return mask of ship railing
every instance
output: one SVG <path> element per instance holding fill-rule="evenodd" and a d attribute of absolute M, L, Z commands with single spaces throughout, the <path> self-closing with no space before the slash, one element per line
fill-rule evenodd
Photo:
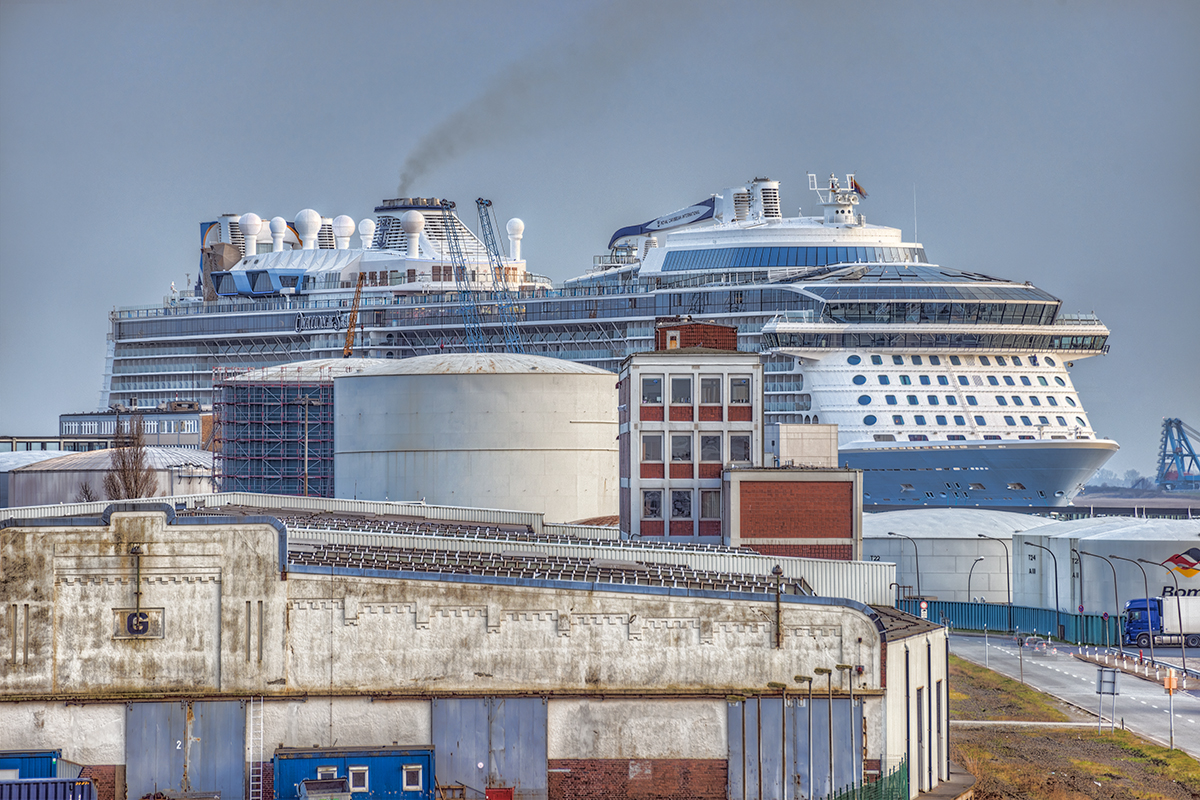
<path fill-rule="evenodd" d="M 1103 324 L 1097 315 L 1090 313 L 1078 313 L 1074 314 L 1060 314 L 1053 324 L 1066 326 L 1068 325 L 1091 326 Z"/>

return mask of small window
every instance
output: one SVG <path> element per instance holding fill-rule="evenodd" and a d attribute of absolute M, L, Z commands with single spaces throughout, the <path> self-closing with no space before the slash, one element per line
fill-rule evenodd
<path fill-rule="evenodd" d="M 1066 385 L 1065 380 L 1059 376 L 1055 376 L 1054 379 L 1056 383 L 1060 386 L 1065 387 Z"/>
<path fill-rule="evenodd" d="M 997 356 L 995 360 L 998 366 L 1007 366 L 1006 359 L 1002 356 Z"/>
<path fill-rule="evenodd" d="M 691 434 L 673 434 L 671 437 L 671 460 L 674 462 L 692 462 L 692 438 Z"/>
<path fill-rule="evenodd" d="M 959 384 L 965 386 L 969 386 L 970 384 L 968 377 L 964 375 L 959 375 L 958 380 Z"/>
<path fill-rule="evenodd" d="M 955 425 L 962 426 L 966 424 L 964 416 L 958 415 L 954 415 L 954 421 Z"/>
<path fill-rule="evenodd" d="M 1029 358 L 1030 364 L 1035 367 L 1038 366 L 1038 355 L 1030 355 Z"/>
<path fill-rule="evenodd" d="M 949 385 L 949 378 L 944 375 L 939 375 L 937 379 L 939 385 L 945 386 Z"/>
<path fill-rule="evenodd" d="M 856 355 L 850 355 L 847 360 L 847 363 L 851 365 L 857 365 L 861 363 L 861 357 L 855 354 Z"/>
<path fill-rule="evenodd" d="M 1076 416 L 1075 420 L 1078 425 L 1082 427 L 1087 427 L 1086 421 L 1081 417 Z"/>
<path fill-rule="evenodd" d="M 1067 423 L 1064 417 L 1060 416 L 1056 416 L 1056 420 L 1059 426 L 1066 427 Z"/>
<path fill-rule="evenodd" d="M 881 355 L 871 355 L 871 363 L 874 365 L 882 365 L 883 361 Z"/>
<path fill-rule="evenodd" d="M 987 356 L 980 356 L 980 364 L 984 366 L 990 366 L 991 362 Z"/>
<path fill-rule="evenodd" d="M 863 419 L 864 425 L 871 426 L 875 425 L 878 419 L 873 415 L 866 415 Z"/>
<path fill-rule="evenodd" d="M 961 366 L 961 361 L 959 357 L 955 355 L 950 355 L 950 363 L 955 366 Z"/>
<path fill-rule="evenodd" d="M 893 415 L 893 423 L 896 425 L 904 425 L 904 419 L 902 415 Z"/>
<path fill-rule="evenodd" d="M 977 398 L 976 400 L 975 396 L 968 395 L 966 398 L 968 405 L 974 406 L 978 405 Z"/>
<path fill-rule="evenodd" d="M 891 405 L 897 405 L 897 400 L 895 395 L 886 395 L 885 400 L 886 404 Z"/>
<path fill-rule="evenodd" d="M 1005 384 L 1011 386 L 1015 385 L 1014 379 L 1010 376 L 1005 375 L 1003 378 Z"/>
<path fill-rule="evenodd" d="M 1069 406 L 1076 407 L 1077 405 L 1075 401 L 1072 397 L 1068 396 L 1064 398 Z"/>
<path fill-rule="evenodd" d="M 1022 366 L 1021 358 L 1017 356 L 1013 356 L 1011 359 L 1014 366 Z"/>
<path fill-rule="evenodd" d="M 982 437 L 986 440 L 999 440 L 1002 438 L 1000 435 L 992 434 L 987 434 Z"/>
<path fill-rule="evenodd" d="M 986 425 L 986 421 L 984 416 L 980 415 L 976 415 L 974 418 L 976 424 L 981 426 Z"/>
<path fill-rule="evenodd" d="M 968 489 L 978 491 L 985 491 L 986 487 L 980 483 L 969 483 Z"/>
<path fill-rule="evenodd" d="M 700 386 L 701 396 L 700 400 L 701 404 L 718 405 L 721 403 L 721 379 L 717 377 L 702 377 L 700 380 Z"/>
<path fill-rule="evenodd" d="M 680 345 L 680 331 L 668 331 L 666 335 L 667 337 L 667 350 L 679 349 Z"/>
<path fill-rule="evenodd" d="M 403 769 L 402 791 L 409 792 L 419 791 L 423 790 L 422 769 L 421 765 L 405 765 Z"/>
<path fill-rule="evenodd" d="M 868 405 L 871 401 L 871 397 L 868 395 L 860 395 L 857 402 L 861 405 Z"/>
<path fill-rule="evenodd" d="M 700 492 L 701 498 L 701 519 L 721 519 L 721 490 L 703 490 Z"/>
<path fill-rule="evenodd" d="M 931 385 L 930 376 L 926 375 L 919 376 L 919 381 L 921 385 Z"/>
<path fill-rule="evenodd" d="M 750 401 L 750 378 L 730 378 L 730 404 L 748 404 Z"/>
<path fill-rule="evenodd" d="M 915 424 L 922 426 L 926 425 L 926 418 L 922 415 L 915 415 L 914 420 Z"/>
<path fill-rule="evenodd" d="M 730 443 L 730 460 L 734 462 L 747 462 L 751 461 L 751 436 L 748 434 L 731 434 L 729 439 Z"/>
<path fill-rule="evenodd" d="M 856 385 L 863 385 L 866 381 L 865 375 L 855 375 L 851 381 Z"/>
<path fill-rule="evenodd" d="M 999 381 L 997 377 L 992 375 L 987 376 L 987 380 L 990 385 L 997 386 L 999 385 Z"/>
<path fill-rule="evenodd" d="M 898 377 L 901 385 L 911 385 L 911 380 L 910 376 L 906 375 L 902 375 Z"/>
<path fill-rule="evenodd" d="M 995 398 L 997 403 L 1001 406 L 1007 406 L 1008 404 L 1007 399 L 1003 396 L 996 396 Z"/>
<path fill-rule="evenodd" d="M 1011 482 L 1007 484 L 1007 489 L 1014 491 L 1023 491 L 1027 488 L 1021 483 L 1017 482 Z"/>
<path fill-rule="evenodd" d="M 1047 401 L 1050 406 L 1057 406 L 1058 404 L 1056 398 L 1052 396 L 1048 396 Z"/>
<path fill-rule="evenodd" d="M 1039 385 L 1044 386 L 1048 386 L 1048 380 L 1043 376 L 1038 376 Z"/>
<path fill-rule="evenodd" d="M 909 434 L 908 437 L 909 441 L 928 441 L 928 436 L 924 434 Z"/>
<path fill-rule="evenodd" d="M 933 355 L 929 357 L 929 364 L 936 366 L 941 366 L 940 356 Z"/>
<path fill-rule="evenodd" d="M 672 504 L 671 515 L 673 519 L 692 519 L 692 492 L 689 490 L 671 490 L 671 500 Z"/>
<path fill-rule="evenodd" d="M 1040 406 L 1041 404 L 1040 399 L 1035 396 L 1030 396 L 1029 401 L 1031 405 L 1036 406 Z"/>
<path fill-rule="evenodd" d="M 929 405 L 933 405 L 935 406 L 939 404 L 939 398 L 935 395 L 927 395 L 927 401 Z"/>
<path fill-rule="evenodd" d="M 890 381 L 889 376 L 885 375 L 878 375 L 878 381 L 880 385 L 890 385 Z"/>
<path fill-rule="evenodd" d="M 352 766 L 348 768 L 348 772 L 350 787 L 352 793 L 365 792 L 369 791 L 368 774 L 368 768 L 364 766 Z"/>
<path fill-rule="evenodd" d="M 642 405 L 658 405 L 662 403 L 662 376 L 644 376 L 642 379 Z"/>
<path fill-rule="evenodd" d="M 903 357 L 895 354 L 892 358 L 894 365 L 904 365 Z"/>
<path fill-rule="evenodd" d="M 922 365 L 922 357 L 919 355 L 914 355 L 910 358 L 913 365 Z"/>
<path fill-rule="evenodd" d="M 671 403 L 689 405 L 692 403 L 692 381 L 691 377 L 671 377 Z"/>
<path fill-rule="evenodd" d="M 1015 426 L 1016 423 L 1014 417 L 1010 416 L 1004 416 L 1004 420 L 1007 425 L 1011 426 Z"/>
<path fill-rule="evenodd" d="M 958 404 L 956 397 L 952 395 L 946 395 L 945 397 L 947 405 L 954 406 Z"/>
<path fill-rule="evenodd" d="M 1021 416 L 1020 419 L 1022 424 L 1026 426 L 1031 426 L 1032 424 L 1030 417 L 1026 416 Z"/>
<path fill-rule="evenodd" d="M 935 417 L 936 425 L 943 426 L 947 424 L 947 420 L 945 416 L 939 415 Z"/>
<path fill-rule="evenodd" d="M 1020 379 L 1022 385 L 1028 386 L 1032 385 L 1029 377 L 1022 375 Z"/>
<path fill-rule="evenodd" d="M 1038 419 L 1040 425 L 1050 425 L 1048 417 L 1044 416 L 1039 416 Z"/>
<path fill-rule="evenodd" d="M 1012 396 L 1012 401 L 1015 406 L 1023 406 L 1024 404 L 1022 398 L 1019 396 Z"/>
<path fill-rule="evenodd" d="M 965 436 L 961 434 L 948 434 L 946 439 L 953 441 L 965 441 Z"/>
<path fill-rule="evenodd" d="M 906 398 L 908 405 L 918 405 L 918 398 L 914 395 L 907 395 Z"/>
<path fill-rule="evenodd" d="M 643 508 L 642 517 L 646 519 L 661 519 L 662 515 L 662 490 L 647 490 L 643 492 Z"/>
<path fill-rule="evenodd" d="M 322 766 L 317 768 L 317 780 L 332 779 L 337 779 L 337 766 Z"/>
<path fill-rule="evenodd" d="M 718 434 L 714 435 L 700 435 L 701 462 L 721 462 L 721 436 Z"/>
<path fill-rule="evenodd" d="M 1056 366 L 1056 363 L 1054 359 L 1048 356 L 1044 358 L 1046 359 L 1045 360 L 1048 365 L 1052 367 Z"/>
<path fill-rule="evenodd" d="M 663 460 L 662 439 L 662 434 L 642 434 L 642 462 L 660 462 Z"/>

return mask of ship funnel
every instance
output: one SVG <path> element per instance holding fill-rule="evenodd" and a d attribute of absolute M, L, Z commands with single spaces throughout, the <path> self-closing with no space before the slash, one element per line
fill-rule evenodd
<path fill-rule="evenodd" d="M 272 248 L 276 253 L 284 249 L 284 241 L 287 231 L 287 223 L 285 219 L 279 215 L 271 219 L 269 227 L 272 239 Z"/>
<path fill-rule="evenodd" d="M 241 216 L 238 220 L 239 227 L 244 237 L 244 256 L 249 257 L 257 254 L 257 238 L 262 228 L 262 221 L 260 217 L 253 213 L 248 213 Z"/>
<path fill-rule="evenodd" d="M 303 250 L 312 250 L 318 248 L 317 237 L 322 224 L 322 217 L 313 209 L 304 209 L 297 214 L 294 222 L 297 234 L 301 241 Z"/>
<path fill-rule="evenodd" d="M 525 225 L 521 219 L 517 218 L 511 218 L 506 225 L 506 230 L 508 234 L 509 242 L 509 253 L 512 260 L 517 261 L 521 259 L 521 242 Z"/>
<path fill-rule="evenodd" d="M 376 227 L 375 221 L 369 218 L 365 218 L 358 224 L 358 231 L 360 236 L 362 249 L 371 249 Z"/>
<path fill-rule="evenodd" d="M 335 245 L 336 249 L 341 250 L 349 249 L 350 245 L 350 240 L 355 230 L 355 223 L 353 219 L 347 215 L 340 215 L 332 221 L 332 229 L 335 241 Z"/>
<path fill-rule="evenodd" d="M 410 210 L 401 215 L 400 221 L 407 238 L 407 259 L 419 259 L 419 238 L 425 224 L 425 217 L 420 211 Z"/>
<path fill-rule="evenodd" d="M 751 217 L 756 221 L 782 218 L 779 196 L 779 182 L 763 178 L 755 178 L 751 184 Z"/>

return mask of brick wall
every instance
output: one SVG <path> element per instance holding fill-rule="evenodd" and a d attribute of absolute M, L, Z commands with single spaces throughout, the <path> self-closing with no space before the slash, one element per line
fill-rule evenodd
<path fill-rule="evenodd" d="M 679 348 L 701 347 L 722 350 L 737 351 L 737 329 L 733 327 L 708 323 L 679 321 L 679 324 L 668 324 L 664 327 L 658 327 L 668 320 L 658 319 L 655 334 L 655 349 L 659 351 L 667 350 L 667 332 L 679 331 Z"/>
<path fill-rule="evenodd" d="M 629 759 L 564 759 L 548 761 L 548 797 L 552 800 L 579 800 L 604 798 L 614 800 L 653 800 L 659 798 L 671 798 L 677 800 L 725 800 L 727 785 L 727 764 L 726 760 L 706 759 L 701 760 L 671 759 L 637 760 Z"/>
<path fill-rule="evenodd" d="M 270 760 L 263 762 L 258 762 L 262 768 L 263 788 L 262 797 L 268 800 L 274 797 L 273 774 L 273 764 Z M 250 784 L 250 774 L 248 769 L 246 778 L 247 792 L 247 800 L 249 800 Z"/>
<path fill-rule="evenodd" d="M 95 783 L 97 800 L 125 800 L 124 765 L 95 765 L 83 767 L 79 777 L 86 779 L 90 778 Z"/>
<path fill-rule="evenodd" d="M 744 545 L 752 546 L 751 540 L 755 538 L 828 538 L 853 540 L 853 486 L 852 482 L 822 481 L 743 481 L 740 485 L 740 536 Z"/>
<path fill-rule="evenodd" d="M 853 553 L 852 545 L 830 544 L 817 545 L 813 544 L 784 545 L 776 544 L 757 544 L 752 541 L 743 540 L 742 547 L 767 555 L 775 555 L 791 557 L 817 558 L 835 560 L 851 560 Z"/>

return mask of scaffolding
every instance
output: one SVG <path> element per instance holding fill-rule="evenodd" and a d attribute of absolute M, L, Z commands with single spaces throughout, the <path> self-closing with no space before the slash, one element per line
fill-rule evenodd
<path fill-rule="evenodd" d="M 261 370 L 221 367 L 214 370 L 214 481 L 219 490 L 301 496 L 334 497 L 333 450 L 333 367 L 281 366 Z"/>

